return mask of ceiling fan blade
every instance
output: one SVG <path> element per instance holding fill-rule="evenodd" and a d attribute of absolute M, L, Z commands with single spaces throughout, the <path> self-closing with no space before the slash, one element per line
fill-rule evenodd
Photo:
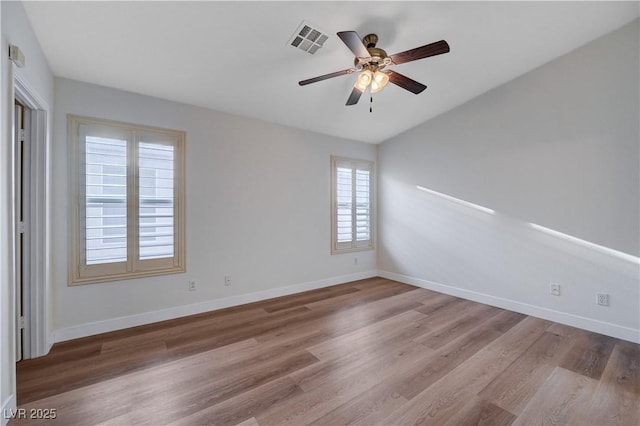
<path fill-rule="evenodd" d="M 350 74 L 354 72 L 353 68 L 348 68 L 350 69 L 347 69 L 331 73 L 316 77 L 298 82 L 299 85 L 302 86 L 317 82 L 347 74 Z"/>
<path fill-rule="evenodd" d="M 448 53 L 450 50 L 448 43 L 444 40 L 440 40 L 440 41 L 429 44 L 402 52 L 391 55 L 390 57 L 394 64 L 399 64 L 421 59 L 432 56 Z"/>
<path fill-rule="evenodd" d="M 357 104 L 363 92 L 358 89 L 359 88 L 354 87 L 345 105 L 350 106 L 348 105 L 353 105 Z"/>
<path fill-rule="evenodd" d="M 418 94 L 425 90 L 427 86 L 394 71 L 388 71 L 386 72 L 389 76 L 389 82 L 390 82 L 415 94 Z"/>
<path fill-rule="evenodd" d="M 362 42 L 360 36 L 354 31 L 344 31 L 336 33 L 338 36 L 355 55 L 357 57 L 370 57 L 370 54 Z"/>

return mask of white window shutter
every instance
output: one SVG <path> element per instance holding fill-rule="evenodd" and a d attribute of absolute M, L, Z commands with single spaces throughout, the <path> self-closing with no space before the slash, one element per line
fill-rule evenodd
<path fill-rule="evenodd" d="M 369 161 L 332 157 L 331 163 L 332 185 L 332 253 L 336 253 L 369 249 L 373 248 L 372 227 L 372 193 L 373 163 Z"/>
<path fill-rule="evenodd" d="M 68 125 L 70 141 L 72 148 L 72 182 L 77 208 L 72 211 L 72 238 L 70 262 L 70 284 L 75 285 L 181 272 L 185 272 L 184 175 L 184 132 L 70 115 Z"/>
<path fill-rule="evenodd" d="M 174 256 L 174 188 L 174 147 L 169 145 L 140 142 L 138 152 L 138 186 L 139 208 L 138 218 L 139 260 L 169 258 Z"/>
<path fill-rule="evenodd" d="M 85 167 L 84 171 L 85 203 L 82 213 L 85 224 L 85 239 L 86 261 L 87 265 L 121 262 L 127 262 L 127 158 L 128 140 L 101 137 L 86 135 L 85 140 Z"/>

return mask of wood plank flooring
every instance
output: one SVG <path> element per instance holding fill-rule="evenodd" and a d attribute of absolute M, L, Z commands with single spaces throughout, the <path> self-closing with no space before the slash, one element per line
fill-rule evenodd
<path fill-rule="evenodd" d="M 18 408 L 26 409 L 27 418 L 36 409 L 55 409 L 56 420 L 14 419 L 9 424 L 106 425 L 288 425 L 399 424 L 504 425 L 513 424 L 640 425 L 640 349 L 639 345 L 380 278 L 373 278 L 275 299 L 56 344 L 48 356 L 17 363 Z"/>

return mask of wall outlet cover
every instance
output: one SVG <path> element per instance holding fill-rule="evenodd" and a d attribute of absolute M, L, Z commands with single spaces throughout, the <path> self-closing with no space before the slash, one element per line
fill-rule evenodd
<path fill-rule="evenodd" d="M 605 306 L 609 306 L 609 294 L 607 293 L 597 292 L 596 295 L 596 304 L 598 305 Z"/>

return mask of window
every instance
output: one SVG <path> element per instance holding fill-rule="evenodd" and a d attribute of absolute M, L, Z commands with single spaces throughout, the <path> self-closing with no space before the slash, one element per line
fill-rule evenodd
<path fill-rule="evenodd" d="M 70 279 L 72 285 L 181 272 L 185 272 L 184 235 L 184 132 L 74 116 L 69 116 L 68 128 L 72 154 L 72 179 L 74 202 L 72 214 L 72 229 Z"/>
<path fill-rule="evenodd" d="M 354 251 L 373 249 L 372 202 L 373 163 L 369 161 L 341 158 L 331 156 L 332 213 L 332 254 Z"/>

